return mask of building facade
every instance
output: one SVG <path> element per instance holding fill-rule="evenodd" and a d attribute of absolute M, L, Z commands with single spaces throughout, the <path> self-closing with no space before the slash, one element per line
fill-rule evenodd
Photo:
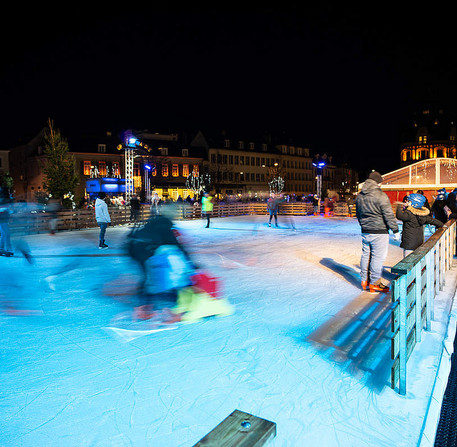
<path fill-rule="evenodd" d="M 422 160 L 438 158 L 457 158 L 456 141 L 456 127 L 453 120 L 441 109 L 425 108 L 414 115 L 413 123 L 410 128 L 406 129 L 402 137 L 401 152 L 401 166 L 405 166 Z"/>

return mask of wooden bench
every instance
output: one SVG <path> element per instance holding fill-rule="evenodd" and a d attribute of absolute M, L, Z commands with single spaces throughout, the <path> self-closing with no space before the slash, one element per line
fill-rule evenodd
<path fill-rule="evenodd" d="M 276 425 L 275 423 L 241 411 L 235 410 L 209 433 L 196 444 L 192 447 L 260 447 L 265 445 L 276 436 Z"/>

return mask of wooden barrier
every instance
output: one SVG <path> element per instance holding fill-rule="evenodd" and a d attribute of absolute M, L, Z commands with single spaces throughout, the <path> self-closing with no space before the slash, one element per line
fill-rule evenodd
<path fill-rule="evenodd" d="M 406 394 L 407 379 L 406 374 L 406 368 L 407 362 L 416 344 L 421 341 L 421 335 L 423 328 L 430 332 L 435 297 L 443 287 L 445 283 L 445 272 L 451 268 L 456 250 L 456 220 L 452 219 L 448 228 L 440 228 L 421 246 L 393 267 L 391 271 L 399 276 L 392 283 L 392 330 L 391 351 L 393 363 L 391 370 L 391 387 L 395 389 L 398 383 L 398 390 L 401 395 Z"/>
<path fill-rule="evenodd" d="M 76 209 L 74 210 L 62 210 L 57 213 L 57 230 L 77 230 L 96 227 L 95 209 Z M 41 210 L 35 210 L 19 216 L 13 215 L 10 222 L 11 231 L 19 231 L 29 233 L 41 233 L 48 232 L 51 215 Z M 237 203 L 215 203 L 213 209 L 212 217 L 225 217 L 247 215 L 268 215 L 266 202 Z M 304 216 L 313 214 L 313 204 L 304 202 L 284 202 L 280 206 L 277 214 L 286 215 Z M 183 203 L 176 205 L 176 220 L 202 219 L 201 205 L 198 203 L 194 205 Z M 111 225 L 122 225 L 131 223 L 130 218 L 130 207 L 108 207 L 111 219 Z M 351 216 L 350 211 L 346 203 L 335 204 L 334 216 Z M 150 215 L 149 206 L 142 206 L 138 218 L 138 222 L 146 222 Z"/>
<path fill-rule="evenodd" d="M 276 436 L 276 424 L 272 422 L 238 410 L 235 410 L 209 433 L 197 443 L 193 447 L 259 447 L 263 446 Z"/>

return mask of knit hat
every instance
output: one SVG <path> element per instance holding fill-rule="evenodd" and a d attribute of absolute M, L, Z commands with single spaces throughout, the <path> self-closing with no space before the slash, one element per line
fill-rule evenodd
<path fill-rule="evenodd" d="M 373 180 L 377 183 L 382 183 L 383 179 L 380 173 L 375 171 L 369 174 L 368 179 L 372 179 Z"/>
<path fill-rule="evenodd" d="M 413 208 L 421 208 L 424 206 L 426 198 L 423 195 L 415 193 L 414 194 L 410 194 L 408 197 L 409 202 L 410 201 Z"/>

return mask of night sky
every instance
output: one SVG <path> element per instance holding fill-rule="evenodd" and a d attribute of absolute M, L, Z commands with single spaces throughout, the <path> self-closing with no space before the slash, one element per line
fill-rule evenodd
<path fill-rule="evenodd" d="M 36 6 L 12 13 L 1 30 L 2 56 L 0 79 L 2 142 L 0 149 L 5 149 L 38 132 L 50 116 L 64 135 L 86 131 L 121 131 L 128 128 L 165 132 L 196 131 L 218 132 L 223 129 L 250 137 L 264 132 L 285 133 L 313 152 L 332 154 L 337 162 L 346 162 L 363 171 L 376 169 L 383 173 L 398 168 L 401 130 L 412 122 L 412 112 L 431 102 L 454 114 L 457 72 L 453 18 L 446 6 L 422 10 L 374 9 L 371 2 L 355 7 L 339 1 L 338 6 L 330 5 L 261 9 L 217 9 L 141 7 L 132 3 L 117 9 L 75 5 L 46 10 Z"/>

